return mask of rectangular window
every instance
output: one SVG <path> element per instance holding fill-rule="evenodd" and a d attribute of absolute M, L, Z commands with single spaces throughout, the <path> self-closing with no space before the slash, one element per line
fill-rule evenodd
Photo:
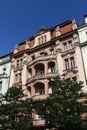
<path fill-rule="evenodd" d="M 68 41 L 68 49 L 72 49 L 72 41 L 70 41 L 72 40 Z"/>
<path fill-rule="evenodd" d="M 23 81 L 22 80 L 22 75 L 23 74 L 19 73 L 19 82 Z"/>
<path fill-rule="evenodd" d="M 75 62 L 74 57 L 71 57 L 70 60 L 71 64 L 71 68 L 74 68 L 75 66 Z"/>
<path fill-rule="evenodd" d="M 18 74 L 15 75 L 16 80 L 16 84 L 18 81 Z"/>
<path fill-rule="evenodd" d="M 19 67 L 19 60 L 17 60 L 17 67 Z"/>
<path fill-rule="evenodd" d="M 51 70 L 52 75 L 54 72 L 55 74 L 55 68 L 53 67 L 50 68 Z"/>
<path fill-rule="evenodd" d="M 77 80 L 77 78 L 76 77 L 72 77 L 72 79 L 75 83 Z"/>
<path fill-rule="evenodd" d="M 67 49 L 67 43 L 65 43 L 67 42 L 63 43 L 64 49 L 65 52 Z"/>
<path fill-rule="evenodd" d="M 43 36 L 43 43 L 46 43 L 46 36 L 47 35 Z"/>
<path fill-rule="evenodd" d="M 38 42 L 40 46 L 41 41 L 40 43 L 40 38 L 38 38 Z"/>
<path fill-rule="evenodd" d="M 50 54 L 53 55 L 54 55 L 54 49 L 50 49 Z"/>
<path fill-rule="evenodd" d="M 31 56 L 32 58 L 33 61 L 35 59 L 35 55 Z"/>
<path fill-rule="evenodd" d="M 20 66 L 24 65 L 23 64 L 23 59 L 20 59 Z"/>
<path fill-rule="evenodd" d="M 45 94 L 44 89 L 42 86 L 39 91 L 40 95 L 44 95 Z"/>
<path fill-rule="evenodd" d="M 0 81 L 0 95 L 2 92 L 2 81 Z"/>
<path fill-rule="evenodd" d="M 67 59 L 65 59 L 65 68 L 66 70 L 69 69 L 69 60 Z"/>
<path fill-rule="evenodd" d="M 44 68 L 40 69 L 39 73 L 42 74 L 44 74 L 44 69 L 42 69 Z"/>
<path fill-rule="evenodd" d="M 22 80 L 22 74 L 20 73 L 15 75 L 16 79 L 16 83 L 23 81 Z"/>
<path fill-rule="evenodd" d="M 21 58 L 22 59 L 18 59 L 17 62 L 17 67 L 21 67 L 23 64 L 23 59 Z"/>
<path fill-rule="evenodd" d="M 41 55 L 39 56 L 44 57 L 45 55 L 45 53 L 43 52 L 39 54 Z"/>

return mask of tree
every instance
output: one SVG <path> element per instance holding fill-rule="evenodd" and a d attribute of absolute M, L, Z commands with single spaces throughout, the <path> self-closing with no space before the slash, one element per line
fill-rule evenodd
<path fill-rule="evenodd" d="M 78 83 L 71 80 L 58 79 L 54 79 L 52 82 L 52 79 L 49 83 L 49 87 L 53 88 L 52 89 L 52 92 L 45 101 L 41 102 L 40 103 L 41 109 L 38 110 L 38 114 L 43 118 L 45 119 L 46 123 L 46 127 L 52 128 L 56 128 L 62 130 L 75 130 L 79 129 L 83 130 L 87 129 L 87 97 L 87 93 L 84 93 L 82 90 L 83 87 L 82 82 L 80 82 Z"/>
<path fill-rule="evenodd" d="M 21 87 L 17 87 L 13 86 L 9 88 L 7 92 L 3 97 L 4 100 L 2 102 L 0 108 L 1 112 L 0 114 L 2 118 L 1 119 L 1 123 L 3 124 L 1 124 L 4 130 L 26 130 L 31 127 L 31 121 L 32 113 L 31 113 L 32 111 L 31 100 L 29 99 L 24 100 L 24 96 L 25 96 Z"/>

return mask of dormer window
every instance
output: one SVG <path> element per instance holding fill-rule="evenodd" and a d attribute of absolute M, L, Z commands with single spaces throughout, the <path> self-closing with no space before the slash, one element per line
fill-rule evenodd
<path fill-rule="evenodd" d="M 46 39 L 46 35 L 45 34 L 43 38 L 43 42 L 44 44 L 47 40 Z"/>
<path fill-rule="evenodd" d="M 47 42 L 47 40 L 46 35 L 39 37 L 38 40 L 39 45 Z"/>
<path fill-rule="evenodd" d="M 39 46 L 40 45 L 46 43 L 51 40 L 51 32 L 50 31 L 46 32 L 48 31 L 44 32 L 46 31 L 42 31 L 38 33 L 35 37 L 34 41 L 35 43 L 33 47 Z"/>

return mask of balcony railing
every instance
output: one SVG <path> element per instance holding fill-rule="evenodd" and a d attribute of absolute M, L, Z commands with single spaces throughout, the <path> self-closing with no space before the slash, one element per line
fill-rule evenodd
<path fill-rule="evenodd" d="M 45 79 L 53 77 L 51 78 L 53 78 L 59 75 L 59 73 L 58 72 L 54 72 L 54 74 L 52 71 L 51 73 L 45 74 L 38 74 L 32 77 L 27 80 L 27 84 L 28 82 L 29 84 L 38 80 L 42 80 Z"/>
<path fill-rule="evenodd" d="M 35 126 L 44 126 L 45 124 L 45 120 L 43 119 L 36 119 L 32 121 L 34 127 Z"/>
<path fill-rule="evenodd" d="M 31 98 L 34 100 L 32 101 L 43 100 L 47 98 L 47 95 L 43 94 L 45 95 L 37 94 Z"/>
<path fill-rule="evenodd" d="M 36 75 L 32 77 L 27 80 L 27 83 L 30 83 L 40 79 L 44 79 L 45 77 L 45 75 L 43 74 L 39 74 L 37 75 Z"/>
<path fill-rule="evenodd" d="M 36 63 L 36 62 L 43 61 L 51 59 L 56 59 L 56 55 L 47 55 L 45 56 L 41 56 L 37 57 L 33 60 L 28 63 L 28 66 L 30 66 Z"/>

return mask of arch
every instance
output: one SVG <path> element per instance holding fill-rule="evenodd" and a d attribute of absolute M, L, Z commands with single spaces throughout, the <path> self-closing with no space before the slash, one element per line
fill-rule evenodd
<path fill-rule="evenodd" d="M 55 67 L 56 69 L 55 65 L 55 62 L 51 61 L 49 62 L 48 63 L 48 73 L 55 73 Z"/>
<path fill-rule="evenodd" d="M 45 73 L 44 64 L 43 63 L 39 63 L 34 66 L 35 70 L 35 74 L 44 74 Z"/>
<path fill-rule="evenodd" d="M 26 93 L 28 97 L 31 97 L 31 87 L 29 85 L 26 89 Z"/>
<path fill-rule="evenodd" d="M 34 84 L 35 91 L 35 95 L 44 95 L 45 93 L 45 87 L 44 83 L 40 82 L 38 82 Z"/>
<path fill-rule="evenodd" d="M 29 78 L 33 77 L 32 76 L 32 69 L 30 67 L 28 70 Z"/>

